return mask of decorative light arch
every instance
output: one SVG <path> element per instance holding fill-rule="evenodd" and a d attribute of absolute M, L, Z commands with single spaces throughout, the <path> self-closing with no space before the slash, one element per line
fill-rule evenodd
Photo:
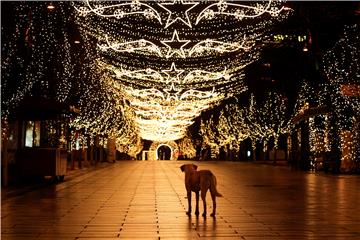
<path fill-rule="evenodd" d="M 151 145 L 149 149 L 149 152 L 153 152 L 156 154 L 150 154 L 148 160 L 158 160 L 158 150 L 161 146 L 165 146 L 169 147 L 171 151 L 171 155 L 170 160 L 177 160 L 179 151 L 178 144 L 174 141 L 160 142 L 154 141 Z M 156 159 L 153 159 L 154 158 Z"/>
<path fill-rule="evenodd" d="M 124 116 L 132 122 L 133 131 L 143 139 L 161 143 L 165 143 L 181 139 L 185 136 L 187 129 L 202 112 L 217 105 L 224 100 L 248 90 L 244 79 L 246 67 L 261 57 L 261 51 L 272 38 L 272 27 L 286 19 L 290 9 L 286 8 L 282 0 L 250 1 L 240 4 L 235 1 L 220 0 L 216 1 L 187 1 L 183 0 L 145 1 L 136 0 L 120 1 L 97 1 L 83 0 L 72 2 L 76 12 L 76 21 L 85 43 L 93 50 L 94 39 L 97 39 L 97 53 L 94 68 L 109 76 L 102 83 L 119 97 L 118 104 L 122 106 L 122 99 L 128 102 L 129 110 Z M 157 158 L 157 153 L 152 153 L 152 159 Z M 176 154 L 171 144 L 172 155 Z"/>

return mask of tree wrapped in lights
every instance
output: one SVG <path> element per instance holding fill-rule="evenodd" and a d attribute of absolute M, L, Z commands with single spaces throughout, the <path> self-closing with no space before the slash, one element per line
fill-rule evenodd
<path fill-rule="evenodd" d="M 323 68 L 324 72 L 330 81 L 335 84 L 340 84 L 349 83 L 360 84 L 359 74 L 360 70 L 359 56 L 360 54 L 358 50 L 360 46 L 359 39 L 360 41 L 359 27 L 358 23 L 353 25 L 345 27 L 343 36 L 340 39 L 329 51 L 327 51 L 323 58 Z"/>
<path fill-rule="evenodd" d="M 249 106 L 241 106 L 237 104 L 232 104 L 226 105 L 224 110 L 221 111 L 218 117 L 213 114 L 208 121 L 205 122 L 202 118 L 201 127 L 201 131 L 204 143 L 212 147 L 218 155 L 220 147 L 229 147 L 230 150 L 239 150 L 241 142 L 248 138 L 251 138 L 253 149 L 255 148 L 255 141 L 260 140 L 266 146 L 270 139 L 273 138 L 275 147 L 277 149 L 279 137 L 289 131 L 289 120 L 286 115 L 286 106 L 283 98 L 277 93 L 270 92 L 264 103 L 261 105 L 257 103 L 253 95 L 250 97 Z"/>
<path fill-rule="evenodd" d="M 350 162 L 355 159 L 359 159 L 360 154 L 359 150 L 359 108 L 360 104 L 359 99 L 360 94 L 359 87 L 359 29 L 358 25 L 353 25 L 345 28 L 344 36 L 324 55 L 322 61 L 322 70 L 328 81 L 320 84 L 316 88 L 307 82 L 304 82 L 300 91 L 295 108 L 295 115 L 302 114 L 311 107 L 327 107 L 329 111 L 309 118 L 309 131 L 310 151 L 315 155 L 331 151 L 331 155 L 335 157 L 337 161 L 341 159 L 346 162 Z M 342 153 L 341 157 L 336 154 Z"/>
<path fill-rule="evenodd" d="M 69 20 L 73 8 L 68 2 L 56 2 L 54 10 L 47 10 L 47 2 L 17 2 L 15 3 L 5 3 L 13 9 L 14 22 L 9 29 L 4 29 L 6 34 L 2 43 L 2 118 L 7 116 L 19 103 L 26 96 L 35 96 L 75 105 L 81 111 L 72 121 L 70 125 L 74 134 L 71 136 L 73 147 L 77 141 L 85 145 L 89 138 L 91 145 L 95 144 L 95 137 L 99 139 L 100 145 L 106 144 L 107 138 L 117 133 L 124 127 L 123 96 L 115 89 L 109 86 L 109 75 L 95 63 L 100 57 L 92 44 L 93 38 L 85 35 L 82 43 L 77 45 L 71 40 L 69 31 L 70 25 Z M 134 131 L 134 127 L 129 129 Z"/>
<path fill-rule="evenodd" d="M 249 112 L 247 119 L 249 126 L 251 134 L 251 139 L 256 140 L 261 140 L 266 147 L 266 145 L 272 137 L 274 140 L 274 146 L 277 150 L 279 137 L 283 134 L 287 133 L 289 125 L 289 120 L 286 116 L 286 106 L 283 98 L 278 94 L 273 92 L 269 92 L 267 97 L 262 105 L 258 104 L 253 95 L 250 99 Z"/>
<path fill-rule="evenodd" d="M 121 121 L 121 125 L 116 128 L 113 128 L 114 132 L 110 133 L 110 137 L 116 139 L 116 149 L 121 152 L 126 153 L 134 158 L 135 158 L 138 153 L 143 149 L 143 142 L 139 135 L 133 120 L 134 116 L 134 113 L 131 108 L 125 106 L 123 110 L 123 120 Z"/>
<path fill-rule="evenodd" d="M 179 139 L 178 146 L 180 152 L 181 150 L 182 155 L 187 157 L 185 158 L 187 159 L 191 159 L 195 157 L 196 155 L 196 150 L 192 141 L 191 135 L 190 134 L 188 130 L 187 133 L 185 137 L 180 140 Z"/>
<path fill-rule="evenodd" d="M 218 124 L 216 128 L 217 134 L 217 139 L 219 147 L 226 147 L 226 146 L 231 144 L 235 139 L 235 137 L 232 131 L 231 126 L 227 118 L 225 117 L 223 109 L 220 113 L 218 121 Z"/>
<path fill-rule="evenodd" d="M 360 38 L 359 24 L 355 24 L 350 26 L 346 26 L 343 35 L 337 43 L 324 55 L 322 64 L 324 73 L 330 82 L 331 94 L 331 101 L 336 119 L 336 129 L 338 135 L 343 135 L 347 131 L 352 131 L 352 137 L 341 137 L 341 148 L 342 152 L 348 152 L 346 156 L 343 155 L 343 159 L 350 160 L 350 159 L 360 162 L 360 110 L 360 62 L 359 58 Z M 351 149 L 347 149 L 344 151 L 344 147 L 348 148 L 350 146 Z M 352 142 L 343 142 L 345 139 Z"/>
<path fill-rule="evenodd" d="M 301 87 L 298 93 L 298 94 L 295 105 L 293 115 L 293 117 L 299 114 L 300 113 L 304 113 L 305 110 L 309 109 L 309 107 L 315 105 L 317 101 L 317 98 L 315 93 L 315 89 L 304 79 L 301 85 Z"/>
<path fill-rule="evenodd" d="M 207 120 L 201 119 L 200 128 L 201 138 L 202 136 L 203 147 L 205 147 L 209 146 L 211 150 L 212 157 L 214 157 L 219 154 L 220 150 L 220 147 L 218 141 L 218 137 L 216 129 L 217 125 L 214 123 L 213 114 L 210 119 Z"/>
<path fill-rule="evenodd" d="M 235 150 L 240 151 L 240 143 L 247 138 L 251 136 L 249 125 L 246 121 L 247 112 L 245 108 L 241 108 L 236 104 L 230 104 L 225 106 L 225 110 L 221 110 L 217 127 L 219 135 L 219 145 L 224 146 L 229 145 L 230 150 L 234 149 Z"/>
<path fill-rule="evenodd" d="M 2 99 L 2 117 L 7 116 L 19 103 L 26 96 L 35 96 L 62 101 L 68 100 L 69 94 L 72 87 L 73 75 L 74 71 L 71 59 L 71 49 L 67 27 L 68 12 L 70 5 L 59 3 L 59 8 L 51 12 L 46 11 L 47 3 L 41 2 L 17 2 L 15 3 L 4 3 L 8 7 L 9 11 L 13 11 L 12 23 L 6 24 L 2 32 L 2 87 L 1 91 Z"/>
<path fill-rule="evenodd" d="M 94 136 L 98 135 L 109 136 L 111 135 L 119 129 L 121 129 L 124 121 L 124 115 L 122 106 L 118 103 L 119 99 L 107 86 L 106 84 L 98 84 L 96 85 L 89 85 L 83 96 L 82 95 L 79 102 L 79 106 L 80 114 L 72 121 L 71 126 L 79 130 L 84 129 L 87 134 Z M 95 91 L 96 92 L 100 93 L 94 96 Z M 114 94 L 117 97 L 114 100 Z"/>
<path fill-rule="evenodd" d="M 334 99 L 343 102 L 335 103 L 337 109 L 343 108 L 349 106 L 353 109 L 355 114 L 360 112 L 360 62 L 359 64 L 360 54 L 359 52 L 360 44 L 359 24 L 345 27 L 344 35 L 335 45 L 335 46 L 326 53 L 323 58 L 323 70 L 331 84 L 336 88 L 337 88 L 343 99 L 336 98 Z"/>
<path fill-rule="evenodd" d="M 77 108 L 81 111 L 71 122 L 70 126 L 76 130 L 82 130 L 85 135 L 89 136 L 91 141 L 90 144 L 94 144 L 94 140 L 96 136 L 105 140 L 118 134 L 126 126 L 125 115 L 123 104 L 123 95 L 115 89 L 109 86 L 113 81 L 109 74 L 94 64 L 98 56 L 92 47 L 89 45 L 90 39 L 87 39 L 84 43 L 82 56 L 83 55 L 81 70 L 76 77 L 80 80 L 78 84 L 78 93 L 73 93 L 78 96 Z M 107 141 L 100 141 L 99 144 L 104 143 Z M 133 135 L 131 135 L 133 141 Z M 129 130 L 134 130 L 130 128 Z"/>

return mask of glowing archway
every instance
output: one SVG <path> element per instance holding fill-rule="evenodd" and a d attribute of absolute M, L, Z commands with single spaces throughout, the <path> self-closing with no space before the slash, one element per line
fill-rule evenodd
<path fill-rule="evenodd" d="M 161 146 L 165 146 L 169 147 L 171 151 L 171 155 L 170 160 L 177 160 L 178 156 L 179 149 L 177 143 L 174 141 L 169 141 L 165 142 L 153 142 L 150 147 L 149 150 L 150 151 L 156 153 L 154 154 L 149 155 L 149 160 L 158 160 L 159 158 L 158 154 L 158 150 Z M 154 158 L 156 159 L 153 159 Z"/>

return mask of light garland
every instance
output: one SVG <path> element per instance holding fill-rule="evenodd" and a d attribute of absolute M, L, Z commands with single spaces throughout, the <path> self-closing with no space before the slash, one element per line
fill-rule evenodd
<path fill-rule="evenodd" d="M 93 13 L 102 17 L 109 18 L 113 18 L 120 19 L 125 17 L 129 15 L 141 14 L 145 16 L 146 18 L 150 19 L 154 18 L 158 20 L 161 25 L 161 18 L 158 12 L 148 4 L 144 4 L 137 0 L 135 0 L 130 3 L 125 3 L 115 4 L 108 6 L 104 6 L 96 1 L 84 0 L 84 4 L 81 6 L 74 6 L 79 13 L 83 16 L 90 14 L 88 13 Z M 90 4 L 94 2 L 94 5 Z"/>
<path fill-rule="evenodd" d="M 217 3 L 211 4 L 202 11 L 198 16 L 196 20 L 197 25 L 203 19 L 213 19 L 217 15 L 232 16 L 240 20 L 247 18 L 256 18 L 268 12 L 272 16 L 277 16 L 283 11 L 288 9 L 283 6 L 278 7 L 276 1 L 270 1 L 265 5 L 257 3 L 253 6 L 234 3 L 229 3 L 224 0 L 221 0 Z"/>
<path fill-rule="evenodd" d="M 226 43 L 226 42 L 219 41 L 207 39 L 199 42 L 192 47 L 188 54 L 189 57 L 196 56 L 200 56 L 207 52 L 217 52 L 221 54 L 228 52 L 235 52 L 241 50 L 249 51 L 253 45 L 254 44 L 250 44 L 246 41 L 246 37 L 244 35 L 244 40 L 241 42 Z"/>
<path fill-rule="evenodd" d="M 246 7 L 222 1 L 218 3 L 219 11 L 212 19 L 203 20 L 201 9 L 213 9 L 208 3 L 175 1 L 162 3 L 133 1 L 129 2 L 102 2 L 86 0 L 72 3 L 76 13 L 76 22 L 79 26 L 82 38 L 81 54 L 71 56 L 71 45 L 65 32 L 61 33 L 61 41 L 53 48 L 57 35 L 51 15 L 44 17 L 36 26 L 45 26 L 34 30 L 41 32 L 39 44 L 33 46 L 34 58 L 39 60 L 30 63 L 26 74 L 13 97 L 9 98 L 6 105 L 17 104 L 37 83 L 44 90 L 49 90 L 50 84 L 45 79 L 44 61 L 51 59 L 55 62 L 60 58 L 65 69 L 55 70 L 54 75 L 61 79 L 58 83 L 56 97 L 60 101 L 72 101 L 69 97 L 78 89 L 76 95 L 81 113 L 71 122 L 71 127 L 89 137 L 92 144 L 96 135 L 101 137 L 101 144 L 106 144 L 107 138 L 111 136 L 116 138 L 118 148 L 134 156 L 142 147 L 140 138 L 156 141 L 176 140 L 186 136 L 187 129 L 202 112 L 218 104 L 225 99 L 247 90 L 243 80 L 244 68 L 259 58 L 261 49 L 265 46 L 264 40 L 270 37 L 271 27 L 285 18 L 288 14 L 278 15 L 282 11 L 278 3 L 273 2 L 250 4 Z M 55 15 L 65 30 L 65 11 L 66 3 L 60 3 Z M 79 57 L 83 58 L 79 66 L 73 66 L 71 59 Z M 255 21 L 240 25 L 245 18 L 250 18 Z M 232 10 L 246 9 L 244 16 Z M 83 68 L 75 76 L 76 67 Z M 44 41 L 48 47 L 46 51 L 43 49 Z"/>
<path fill-rule="evenodd" d="M 249 51 L 254 44 L 252 41 L 252 43 L 247 41 L 246 36 L 244 36 L 242 41 L 231 42 L 231 43 L 209 39 L 204 40 L 197 43 L 192 47 L 187 49 L 183 48 L 187 45 L 190 45 L 191 40 L 180 40 L 176 29 L 174 32 L 171 40 L 164 40 L 160 42 L 168 48 L 165 50 L 160 46 L 153 42 L 143 39 L 137 40 L 135 41 L 119 42 L 110 41 L 108 36 L 105 35 L 104 43 L 96 45 L 103 51 L 113 50 L 120 53 L 125 52 L 129 53 L 136 52 L 144 54 L 155 55 L 162 58 L 164 54 L 168 58 L 181 57 L 179 58 L 196 57 L 203 56 L 203 55 L 216 53 L 220 54 L 227 53 L 236 52 L 240 50 Z"/>
<path fill-rule="evenodd" d="M 108 36 L 105 36 L 106 44 L 99 44 L 97 45 L 101 51 L 106 51 L 110 49 L 117 52 L 129 52 L 129 53 L 137 51 L 144 52 L 153 52 L 159 55 L 159 57 L 162 57 L 162 54 L 160 48 L 155 44 L 151 42 L 144 39 L 122 43 L 114 43 L 110 42 Z"/>
<path fill-rule="evenodd" d="M 155 70 L 150 68 L 139 70 L 132 71 L 121 68 L 123 67 L 118 68 L 104 63 L 100 63 L 98 64 L 109 70 L 113 73 L 115 78 L 124 81 L 128 78 L 130 82 L 135 80 L 147 82 L 152 81 L 154 84 L 159 83 L 163 83 L 167 84 L 171 83 L 184 84 L 188 85 L 191 84 L 201 84 L 203 88 L 212 88 L 213 82 L 215 81 L 219 83 L 219 85 L 230 81 L 233 76 L 226 68 L 222 71 L 218 72 L 213 72 L 202 70 L 194 70 L 184 74 L 185 70 L 178 70 L 174 62 L 173 61 L 169 70 L 161 70 L 161 72 Z M 181 78 L 181 74 L 186 76 L 182 77 Z M 241 87 L 245 89 L 242 85 Z M 243 75 L 239 76 L 242 77 Z"/>

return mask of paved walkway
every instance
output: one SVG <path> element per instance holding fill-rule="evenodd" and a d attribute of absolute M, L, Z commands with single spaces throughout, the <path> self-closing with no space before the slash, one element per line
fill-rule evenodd
<path fill-rule="evenodd" d="M 2 200 L 1 239 L 120 239 L 266 239 L 360 239 L 360 176 L 344 176 L 322 175 L 293 171 L 283 167 L 266 166 L 248 163 L 220 162 L 198 162 L 199 169 L 211 169 L 217 177 L 219 191 L 225 196 L 218 199 L 217 218 L 187 217 L 185 213 L 187 205 L 183 174 L 179 168 L 185 161 L 172 162 L 168 161 L 149 162 L 137 161 L 125 161 L 116 163 L 105 168 L 85 174 L 56 185 L 49 186 L 29 192 L 24 195 Z M 211 212 L 211 199 L 208 193 L 208 212 Z M 200 213 L 203 206 L 200 202 Z"/>

